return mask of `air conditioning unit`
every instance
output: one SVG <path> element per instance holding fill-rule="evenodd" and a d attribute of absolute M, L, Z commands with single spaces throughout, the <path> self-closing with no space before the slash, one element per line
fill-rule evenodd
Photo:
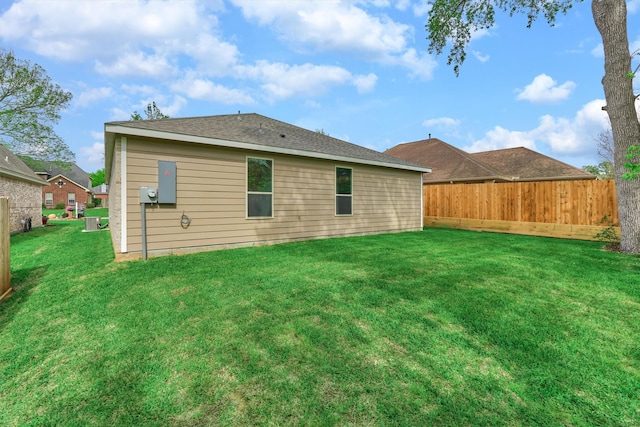
<path fill-rule="evenodd" d="M 85 227 L 84 231 L 95 231 L 100 230 L 100 218 L 98 217 L 85 217 Z"/>

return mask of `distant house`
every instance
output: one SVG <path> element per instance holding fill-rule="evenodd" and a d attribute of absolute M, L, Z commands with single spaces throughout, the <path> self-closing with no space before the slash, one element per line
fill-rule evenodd
<path fill-rule="evenodd" d="M 428 168 L 331 137 L 257 114 L 234 114 L 217 116 L 105 123 L 105 169 L 110 195 L 110 229 L 117 258 L 144 255 L 146 243 L 149 254 L 156 255 L 319 238 L 417 230 L 422 229 L 422 175 Z"/>
<path fill-rule="evenodd" d="M 42 202 L 47 209 L 52 209 L 58 204 L 64 204 L 66 207 L 77 204 L 85 206 L 93 201 L 93 195 L 90 175 L 83 170 L 74 163 L 68 163 L 58 164 L 50 162 L 40 162 L 36 165 L 31 164 L 31 167 L 41 179 L 47 182 L 47 186 L 43 187 L 41 196 Z"/>
<path fill-rule="evenodd" d="M 109 186 L 103 183 L 102 185 L 92 187 L 94 202 L 99 203 L 95 200 L 100 198 L 100 206 L 107 208 L 108 204 Z"/>
<path fill-rule="evenodd" d="M 5 146 L 0 143 L 0 196 L 5 196 L 9 197 L 10 203 L 10 229 L 12 233 L 23 229 L 24 221 L 31 217 L 31 227 L 37 227 L 42 226 L 42 213 L 41 202 L 42 192 L 41 188 L 46 184 L 20 159 Z"/>
<path fill-rule="evenodd" d="M 526 148 L 522 147 L 497 150 L 475 153 L 468 153 L 442 141 L 436 138 L 400 144 L 384 152 L 387 154 L 431 167 L 432 172 L 424 175 L 424 184 L 499 182 L 581 180 L 590 180 L 598 178 L 587 172 Z"/>

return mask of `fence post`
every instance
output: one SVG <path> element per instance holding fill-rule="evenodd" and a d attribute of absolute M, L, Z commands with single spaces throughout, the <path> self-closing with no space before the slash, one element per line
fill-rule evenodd
<path fill-rule="evenodd" d="M 0 198 L 0 300 L 1 300 L 9 296 L 12 290 L 11 286 L 10 261 L 10 224 L 9 199 L 5 195 Z"/>

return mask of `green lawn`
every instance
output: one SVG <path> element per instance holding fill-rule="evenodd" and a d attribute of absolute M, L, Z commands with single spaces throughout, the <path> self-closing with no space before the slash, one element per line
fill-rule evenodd
<path fill-rule="evenodd" d="M 640 426 L 640 258 L 602 251 L 600 243 L 436 229 L 400 234 L 324 240 L 114 263 L 108 230 L 83 234 L 81 221 L 53 221 L 55 225 L 11 237 L 14 295 L 0 305 L 0 425 L 120 426 L 263 425 L 627 425 Z"/>

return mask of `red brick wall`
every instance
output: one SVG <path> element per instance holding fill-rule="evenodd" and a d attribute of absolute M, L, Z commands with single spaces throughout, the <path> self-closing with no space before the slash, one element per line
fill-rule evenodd
<path fill-rule="evenodd" d="M 46 205 L 46 208 L 54 208 L 57 203 L 61 203 L 68 204 L 68 193 L 75 193 L 75 199 L 77 203 L 85 205 L 92 201 L 87 190 L 77 185 L 64 177 L 59 176 L 51 180 L 51 182 L 46 186 L 42 188 L 42 203 L 45 203 L 46 199 L 46 193 L 53 193 L 53 203 L 50 205 Z M 58 185 L 59 181 L 63 183 L 62 186 Z"/>

